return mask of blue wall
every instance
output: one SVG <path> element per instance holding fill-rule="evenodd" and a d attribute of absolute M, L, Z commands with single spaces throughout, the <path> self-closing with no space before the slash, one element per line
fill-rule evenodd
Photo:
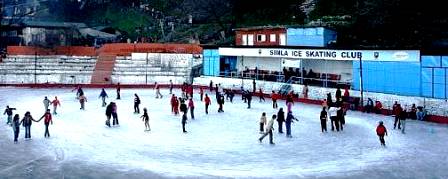
<path fill-rule="evenodd" d="M 448 98 L 448 56 L 421 56 L 422 66 L 422 96 L 426 97 L 444 99 Z"/>
<path fill-rule="evenodd" d="M 219 76 L 220 70 L 220 58 L 219 54 L 218 49 L 204 49 L 203 52 L 203 75 L 208 76 Z"/>
<path fill-rule="evenodd" d="M 421 67 L 419 62 L 395 62 L 367 61 L 363 61 L 362 65 L 363 71 L 363 85 L 364 91 L 383 93 L 402 95 L 409 96 L 420 96 L 421 86 Z M 353 61 L 353 89 L 358 90 L 360 89 L 359 61 Z"/>
<path fill-rule="evenodd" d="M 330 41 L 336 40 L 336 32 L 322 27 L 317 27 L 319 28 L 288 28 L 287 31 L 287 45 L 290 46 L 302 46 L 321 47 L 325 47 L 327 46 L 329 41 Z"/>

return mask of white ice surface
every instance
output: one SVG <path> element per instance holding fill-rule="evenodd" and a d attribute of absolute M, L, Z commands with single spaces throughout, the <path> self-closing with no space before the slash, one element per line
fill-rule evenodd
<path fill-rule="evenodd" d="M 384 116 L 349 111 L 346 117 L 346 125 L 343 132 L 335 132 L 321 133 L 319 118 L 320 106 L 297 103 L 293 108 L 294 115 L 301 121 L 293 124 L 292 129 L 293 138 L 288 138 L 275 132 L 274 138 L 275 145 L 269 145 L 267 136 L 261 145 L 258 141 L 258 121 L 262 112 L 266 112 L 269 117 L 278 111 L 272 109 L 270 99 L 263 103 L 258 102 L 258 97 L 254 97 L 252 109 L 247 109 L 240 96 L 236 96 L 234 103 L 226 102 L 224 106 L 224 113 L 218 114 L 213 92 L 210 96 L 212 100 L 209 115 L 205 115 L 203 103 L 199 101 L 199 96 L 195 95 L 195 120 L 189 120 L 187 126 L 187 134 L 182 133 L 180 116 L 171 115 L 168 91 L 162 89 L 163 99 L 155 99 L 154 89 L 122 89 L 122 100 L 115 100 L 115 89 L 106 89 L 109 96 L 108 102 L 113 101 L 117 102 L 120 126 L 111 128 L 105 127 L 105 109 L 98 98 L 101 89 L 84 89 L 88 100 L 85 111 L 79 110 L 79 105 L 70 89 L 46 89 L 0 88 L 0 99 L 2 113 L 6 104 L 16 108 L 21 118 L 26 111 L 30 111 L 34 118 L 41 117 L 44 109 L 42 102 L 44 95 L 52 99 L 57 95 L 63 105 L 58 110 L 58 115 L 54 116 L 54 125 L 50 126 L 51 139 L 44 139 L 44 123 L 34 123 L 31 130 L 32 140 L 24 141 L 24 128 L 20 130 L 19 144 L 13 144 L 13 133 L 11 128 L 5 125 L 6 116 L 1 116 L 0 133 L 0 178 L 107 178 L 142 178 L 179 177 L 196 178 L 233 177 L 290 178 L 448 178 L 448 126 L 411 120 L 407 120 L 407 134 L 402 134 L 397 130 L 393 130 L 393 118 Z M 138 93 L 142 101 L 141 112 L 145 106 L 149 109 L 151 132 L 144 132 L 144 124 L 133 111 L 133 93 Z M 387 148 L 381 147 L 374 131 L 378 120 L 384 120 L 390 134 L 386 138 Z M 280 106 L 285 108 L 284 101 L 279 101 Z"/>

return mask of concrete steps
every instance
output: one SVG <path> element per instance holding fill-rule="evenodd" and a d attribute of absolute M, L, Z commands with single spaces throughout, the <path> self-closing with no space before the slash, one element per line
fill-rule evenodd
<path fill-rule="evenodd" d="M 94 71 L 91 78 L 91 84 L 110 84 L 112 83 L 111 78 L 115 64 L 116 59 L 116 55 L 106 54 L 100 54 L 96 63 Z"/>

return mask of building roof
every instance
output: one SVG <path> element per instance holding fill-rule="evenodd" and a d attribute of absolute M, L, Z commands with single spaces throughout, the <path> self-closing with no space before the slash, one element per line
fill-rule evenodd
<path fill-rule="evenodd" d="M 90 28 L 82 28 L 78 30 L 80 31 L 79 32 L 84 36 L 88 36 L 100 38 L 110 39 L 114 39 L 118 36 L 116 35 L 107 33 L 97 30 Z"/>
<path fill-rule="evenodd" d="M 24 26 L 31 27 L 40 27 L 59 28 L 86 28 L 87 26 L 86 24 L 82 23 L 64 22 L 60 22 L 42 21 L 38 21 L 26 20 L 20 23 Z"/>
<path fill-rule="evenodd" d="M 233 29 L 233 31 L 245 31 L 262 30 L 280 29 L 297 28 L 323 28 L 331 30 L 335 30 L 334 29 L 329 27 L 323 26 L 318 26 L 300 25 L 278 25 L 276 26 L 258 26 L 246 27 Z"/>

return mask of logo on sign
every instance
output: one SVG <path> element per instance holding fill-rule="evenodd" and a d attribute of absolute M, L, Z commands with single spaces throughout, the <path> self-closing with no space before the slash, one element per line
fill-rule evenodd
<path fill-rule="evenodd" d="M 393 54 L 393 58 L 397 60 L 405 60 L 409 58 L 409 54 L 407 52 L 403 52 L 404 51 L 400 52 L 397 52 Z"/>

